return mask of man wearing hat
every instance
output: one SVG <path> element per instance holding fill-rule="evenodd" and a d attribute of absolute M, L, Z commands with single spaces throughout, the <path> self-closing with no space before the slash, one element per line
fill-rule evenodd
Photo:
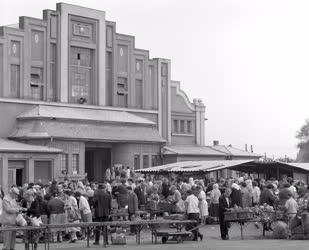
<path fill-rule="evenodd" d="M 93 219 L 97 222 L 108 221 L 111 209 L 111 195 L 107 192 L 105 184 L 99 184 L 98 189 L 95 191 L 93 200 L 95 211 L 94 215 L 95 219 Z M 94 245 L 99 245 L 100 235 L 100 228 L 96 228 L 95 233 L 95 240 Z M 107 232 L 104 232 L 103 236 L 105 241 L 108 245 L 108 241 Z"/>
<path fill-rule="evenodd" d="M 17 205 L 16 198 L 19 194 L 19 190 L 16 186 L 12 186 L 12 188 L 10 189 L 8 194 L 4 196 L 3 200 L 2 209 L 2 214 L 0 220 L 3 226 L 15 226 L 16 224 L 16 220 L 17 214 L 24 210 L 23 209 Z M 15 249 L 16 237 L 16 231 L 6 231 L 4 232 L 3 233 L 3 250 L 10 250 Z"/>

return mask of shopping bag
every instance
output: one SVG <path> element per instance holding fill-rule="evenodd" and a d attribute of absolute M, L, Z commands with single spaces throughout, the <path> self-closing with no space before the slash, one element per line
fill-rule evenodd
<path fill-rule="evenodd" d="M 25 219 L 22 214 L 18 214 L 16 218 L 16 224 L 19 226 L 26 226 L 27 224 L 26 220 Z"/>
<path fill-rule="evenodd" d="M 37 227 L 41 226 L 43 223 L 41 219 L 41 217 L 30 217 L 31 225 Z"/>

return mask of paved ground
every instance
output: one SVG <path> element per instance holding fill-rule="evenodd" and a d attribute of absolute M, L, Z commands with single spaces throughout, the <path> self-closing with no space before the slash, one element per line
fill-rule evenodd
<path fill-rule="evenodd" d="M 204 235 L 204 240 L 201 242 L 185 242 L 182 244 L 178 244 L 173 242 L 163 245 L 160 241 L 158 245 L 151 244 L 151 236 L 149 231 L 145 230 L 142 234 L 142 244 L 138 246 L 135 242 L 135 236 L 128 236 L 127 241 L 127 245 L 122 246 L 108 245 L 106 249 L 118 249 L 129 250 L 134 249 L 147 250 L 172 249 L 179 250 L 196 249 L 215 250 L 219 249 L 240 250 L 242 249 L 247 250 L 283 250 L 287 249 L 292 250 L 296 250 L 309 249 L 309 240 L 275 240 L 271 239 L 271 233 L 267 233 L 265 238 L 262 237 L 262 229 L 256 229 L 252 223 L 245 227 L 244 236 L 244 240 L 240 240 L 240 229 L 238 225 L 233 225 L 230 231 L 230 241 L 222 241 L 219 236 L 220 234 L 218 225 L 208 225 L 201 229 L 201 231 Z M 86 241 L 79 241 L 75 243 L 50 244 L 50 249 L 73 250 L 77 250 L 86 249 Z M 102 249 L 102 245 L 98 246 L 93 246 L 92 241 L 89 250 L 95 250 Z M 17 244 L 16 250 L 20 250 L 24 249 L 23 244 Z M 39 249 L 44 249 L 44 245 L 40 244 Z M 3 247 L 0 243 L 0 249 Z"/>

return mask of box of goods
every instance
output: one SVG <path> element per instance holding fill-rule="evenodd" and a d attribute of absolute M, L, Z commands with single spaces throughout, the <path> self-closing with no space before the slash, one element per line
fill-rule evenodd
<path fill-rule="evenodd" d="M 112 212 L 114 214 L 124 214 L 128 213 L 128 209 L 126 208 L 122 208 L 118 209 L 113 209 Z"/>
<path fill-rule="evenodd" d="M 126 243 L 126 237 L 124 233 L 118 234 L 119 233 L 115 233 L 113 234 L 112 234 L 111 238 L 112 244 L 117 245 L 125 245 Z"/>
<path fill-rule="evenodd" d="M 158 202 L 153 200 L 151 200 L 147 203 L 146 208 L 146 210 L 153 211 L 159 210 L 158 209 Z"/>
<path fill-rule="evenodd" d="M 158 206 L 158 210 L 166 212 L 171 212 L 173 209 L 173 204 L 165 201 L 160 201 L 162 202 L 159 202 Z"/>
<path fill-rule="evenodd" d="M 237 212 L 237 215 L 238 219 L 242 219 L 240 220 L 247 219 L 253 219 L 254 214 L 252 213 L 254 212 L 248 211 L 241 211 Z"/>
<path fill-rule="evenodd" d="M 238 219 L 237 213 L 235 212 L 226 212 L 225 211 L 224 216 L 225 221 L 234 221 Z"/>

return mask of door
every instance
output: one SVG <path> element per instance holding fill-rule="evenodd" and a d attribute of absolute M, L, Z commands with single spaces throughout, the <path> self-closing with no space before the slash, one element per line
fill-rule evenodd
<path fill-rule="evenodd" d="M 92 95 L 93 90 L 92 73 L 92 54 L 90 49 L 74 47 L 71 47 L 70 64 L 70 71 L 69 75 L 70 79 L 70 103 L 77 103 L 84 104 L 82 103 L 93 104 Z"/>
<path fill-rule="evenodd" d="M 89 181 L 95 181 L 102 182 L 105 178 L 105 170 L 111 166 L 111 150 L 109 149 L 88 149 L 86 150 L 85 159 L 85 168 L 87 175 Z"/>
<path fill-rule="evenodd" d="M 20 160 L 9 160 L 8 163 L 8 187 L 10 187 L 13 185 L 21 186 L 26 182 L 25 177 L 26 161 Z"/>

